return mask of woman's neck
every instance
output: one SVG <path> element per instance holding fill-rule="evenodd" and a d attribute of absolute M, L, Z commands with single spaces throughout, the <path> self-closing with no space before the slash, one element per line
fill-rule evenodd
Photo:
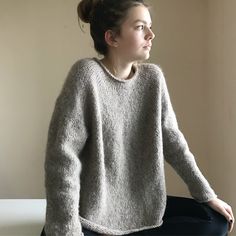
<path fill-rule="evenodd" d="M 104 57 L 101 61 L 106 68 L 116 77 L 120 79 L 126 80 L 132 77 L 134 73 L 134 72 L 132 69 L 133 63 L 123 63 L 120 61 L 116 59 L 113 59 L 108 57 Z"/>

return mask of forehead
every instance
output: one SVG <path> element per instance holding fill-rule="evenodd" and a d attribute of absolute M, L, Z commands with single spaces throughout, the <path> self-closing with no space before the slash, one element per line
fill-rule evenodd
<path fill-rule="evenodd" d="M 150 24 L 151 22 L 151 18 L 150 13 L 147 7 L 142 5 L 138 6 L 136 6 L 129 9 L 126 19 L 124 22 L 124 24 L 131 24 L 136 22 L 139 21 L 147 22 L 147 24 Z"/>

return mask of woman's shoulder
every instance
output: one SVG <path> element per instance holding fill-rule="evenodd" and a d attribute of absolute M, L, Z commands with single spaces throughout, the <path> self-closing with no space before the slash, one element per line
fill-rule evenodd
<path fill-rule="evenodd" d="M 163 71 L 160 65 L 152 63 L 147 63 L 143 62 L 139 64 L 139 66 L 140 70 L 144 73 L 148 73 L 149 75 L 158 76 L 163 76 Z"/>
<path fill-rule="evenodd" d="M 78 60 L 73 64 L 71 69 L 77 71 L 81 72 L 79 73 L 84 73 L 88 74 L 89 73 L 93 73 L 98 68 L 98 64 L 96 62 L 95 58 L 83 58 Z"/>
<path fill-rule="evenodd" d="M 79 59 L 73 63 L 69 70 L 69 74 L 68 78 L 74 80 L 74 82 L 82 84 L 87 84 L 91 79 L 91 78 L 97 74 L 100 68 L 98 64 L 94 58 L 82 58 L 84 59 Z"/>

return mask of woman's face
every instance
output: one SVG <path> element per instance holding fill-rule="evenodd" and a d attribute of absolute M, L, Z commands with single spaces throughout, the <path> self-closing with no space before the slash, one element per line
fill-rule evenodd
<path fill-rule="evenodd" d="M 120 34 L 116 38 L 117 45 L 116 52 L 118 57 L 124 61 L 129 62 L 133 62 L 141 60 L 145 60 L 149 58 L 152 44 L 152 41 L 155 36 L 151 29 L 152 22 L 150 14 L 148 9 L 144 6 L 139 6 L 135 7 L 132 7 L 129 11 L 128 15 L 121 27 Z"/>

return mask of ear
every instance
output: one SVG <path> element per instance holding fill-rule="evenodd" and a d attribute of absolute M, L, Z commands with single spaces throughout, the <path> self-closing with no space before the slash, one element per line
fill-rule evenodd
<path fill-rule="evenodd" d="M 117 47 L 118 45 L 118 43 L 116 39 L 116 34 L 111 30 L 107 30 L 105 33 L 105 40 L 108 45 L 112 47 Z"/>

